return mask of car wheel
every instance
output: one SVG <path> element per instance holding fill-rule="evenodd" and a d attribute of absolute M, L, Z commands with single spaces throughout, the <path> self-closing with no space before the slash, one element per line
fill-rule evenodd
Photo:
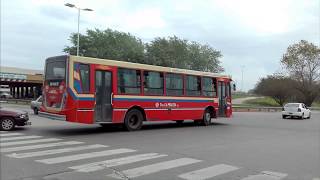
<path fill-rule="evenodd" d="M 309 119 L 311 118 L 311 112 L 310 112 L 308 117 L 306 118 Z"/>
<path fill-rule="evenodd" d="M 288 117 L 286 115 L 282 115 L 282 118 L 285 119 Z"/>
<path fill-rule="evenodd" d="M 38 115 L 39 111 L 38 108 L 34 108 L 34 114 Z"/>
<path fill-rule="evenodd" d="M 124 124 L 125 128 L 129 131 L 135 131 L 141 129 L 143 122 L 143 116 L 141 112 L 142 111 L 140 111 L 136 109 L 133 109 L 131 110 L 127 113 L 125 117 Z"/>
<path fill-rule="evenodd" d="M 298 118 L 300 119 L 304 119 L 304 112 L 301 117 Z"/>
<path fill-rule="evenodd" d="M 13 119 L 9 117 L 5 117 L 1 119 L 1 124 L 0 129 L 5 131 L 9 131 L 14 129 L 15 127 L 15 123 L 14 119 Z"/>
<path fill-rule="evenodd" d="M 207 126 L 211 124 L 211 120 L 212 116 L 211 118 L 211 113 L 209 109 L 206 109 L 203 115 L 203 118 L 201 122 L 202 125 Z"/>

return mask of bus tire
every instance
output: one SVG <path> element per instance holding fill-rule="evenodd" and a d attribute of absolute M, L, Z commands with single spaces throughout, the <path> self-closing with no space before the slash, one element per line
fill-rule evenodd
<path fill-rule="evenodd" d="M 175 121 L 177 125 L 182 125 L 184 122 L 184 120 L 177 120 Z"/>
<path fill-rule="evenodd" d="M 207 108 L 204 112 L 202 121 L 201 122 L 201 123 L 203 126 L 207 126 L 211 124 L 211 121 L 212 115 L 211 111 Z"/>
<path fill-rule="evenodd" d="M 124 127 L 129 131 L 135 131 L 141 129 L 143 122 L 143 115 L 140 110 L 136 109 L 132 109 L 126 114 L 124 122 Z"/>

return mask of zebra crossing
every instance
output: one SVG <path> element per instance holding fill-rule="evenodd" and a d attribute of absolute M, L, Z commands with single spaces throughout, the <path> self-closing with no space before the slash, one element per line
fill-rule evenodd
<path fill-rule="evenodd" d="M 138 178 L 143 176 L 152 175 L 156 177 L 157 173 L 177 168 L 185 167 L 196 164 L 200 164 L 204 162 L 204 160 L 186 157 L 168 159 L 162 159 L 166 157 L 170 158 L 170 155 L 159 153 L 141 153 L 137 150 L 128 148 L 113 148 L 107 145 L 97 144 L 89 144 L 79 141 L 68 141 L 58 138 L 46 138 L 41 136 L 33 135 L 24 136 L 24 133 L 4 132 L 0 132 L 0 149 L 1 155 L 4 155 L 10 158 L 22 159 L 33 158 L 32 160 L 36 162 L 48 165 L 55 164 L 72 163 L 72 166 L 67 168 L 77 173 L 89 173 L 98 172 L 104 169 L 108 169 L 112 168 L 112 173 L 103 175 L 108 179 L 112 178 L 117 179 L 131 179 Z M 226 164 L 213 164 L 200 169 L 194 169 L 188 172 L 181 172 L 175 175 L 175 179 L 195 180 L 210 179 L 231 173 L 238 173 L 236 172 L 243 168 Z M 286 178 L 288 174 L 277 172 L 267 171 L 263 171 L 255 174 L 253 173 L 241 178 L 241 180 L 258 180 L 262 179 L 267 180 L 280 180 Z M 122 170 L 114 170 L 113 167 L 134 164 L 142 161 L 144 165 Z M 89 161 L 94 158 L 99 158 L 99 161 L 93 162 Z M 86 160 L 86 164 L 80 164 L 81 160 Z M 70 155 L 66 155 L 63 153 L 73 153 Z M 80 151 L 92 151 L 90 152 L 82 152 Z M 157 162 L 152 161 L 157 160 Z"/>

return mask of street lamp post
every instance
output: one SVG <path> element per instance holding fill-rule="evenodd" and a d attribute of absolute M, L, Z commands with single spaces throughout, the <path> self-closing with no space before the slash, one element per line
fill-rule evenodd
<path fill-rule="evenodd" d="M 79 45 L 80 35 L 79 31 L 80 17 L 80 12 L 81 10 L 86 11 L 93 11 L 92 9 L 86 8 L 81 8 L 76 6 L 76 5 L 68 3 L 66 3 L 65 6 L 72 8 L 76 8 L 78 11 L 78 24 L 77 28 L 78 26 L 77 33 L 77 56 L 79 56 Z"/>
<path fill-rule="evenodd" d="M 244 70 L 245 66 L 243 64 L 241 67 L 241 75 L 242 73 L 241 80 L 241 91 L 243 91 L 243 75 L 244 77 L 243 73 L 244 75 Z"/>

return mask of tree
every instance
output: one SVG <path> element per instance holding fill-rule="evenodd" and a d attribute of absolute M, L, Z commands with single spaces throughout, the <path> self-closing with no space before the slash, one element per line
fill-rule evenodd
<path fill-rule="evenodd" d="M 151 42 L 146 44 L 146 56 L 145 63 L 150 64 L 180 68 L 211 72 L 222 72 L 223 70 L 221 63 L 218 59 L 222 56 L 220 52 L 214 49 L 208 45 L 202 45 L 196 42 L 189 42 L 188 40 L 180 39 L 174 35 L 173 37 L 163 38 L 156 38 Z"/>
<path fill-rule="evenodd" d="M 319 85 L 320 77 L 320 49 L 315 45 L 304 40 L 301 40 L 299 43 L 289 46 L 281 61 L 282 64 L 287 71 L 291 78 L 293 78 L 297 82 L 295 87 L 301 94 L 303 98 L 302 100 L 307 106 L 311 106 L 313 102 L 320 94 L 320 89 Z"/>
<path fill-rule="evenodd" d="M 93 30 L 87 30 L 86 34 L 80 34 L 80 41 L 79 54 L 83 56 L 119 60 L 132 62 L 143 63 L 154 65 L 188 69 L 212 72 L 222 72 L 223 70 L 219 58 L 222 56 L 220 52 L 207 45 L 202 45 L 196 42 L 189 42 L 188 40 L 180 39 L 175 36 L 167 38 L 156 38 L 149 43 L 144 44 L 140 39 L 128 33 L 125 33 L 109 29 L 102 31 L 98 29 Z M 73 33 L 70 37 L 70 39 L 72 46 L 65 47 L 63 51 L 73 55 L 76 55 L 77 34 Z"/>
<path fill-rule="evenodd" d="M 144 59 L 144 45 L 142 41 L 129 33 L 125 33 L 109 29 L 102 31 L 98 29 L 93 30 L 87 30 L 86 35 L 80 35 L 80 40 L 79 55 L 83 56 L 108 59 L 112 59 L 133 62 L 137 62 L 141 63 Z M 74 55 L 76 54 L 77 44 L 77 35 L 78 34 L 74 33 L 70 35 L 70 40 L 73 46 L 67 46 L 63 51 L 68 53 Z"/>
<path fill-rule="evenodd" d="M 267 76 L 266 78 L 262 78 L 257 84 L 254 90 L 255 93 L 259 95 L 268 96 L 275 100 L 282 107 L 284 103 L 289 101 L 291 97 L 293 99 L 294 91 L 291 85 L 295 84 L 294 80 L 291 79 L 287 77 L 275 75 L 271 76 Z"/>

